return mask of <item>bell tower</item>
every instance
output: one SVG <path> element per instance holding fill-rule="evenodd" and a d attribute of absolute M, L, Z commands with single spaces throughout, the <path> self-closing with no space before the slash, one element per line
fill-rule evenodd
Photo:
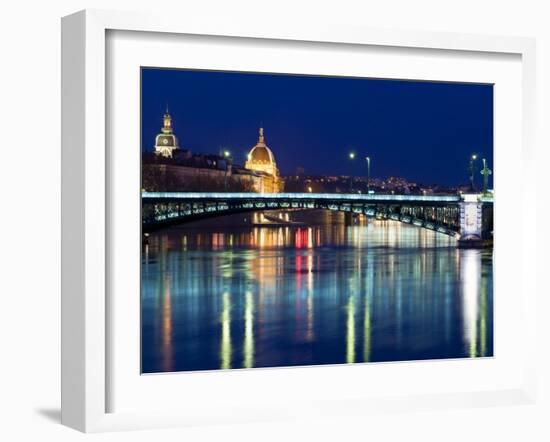
<path fill-rule="evenodd" d="M 163 126 L 161 129 L 160 133 L 156 136 L 154 150 L 155 154 L 160 155 L 164 157 L 171 158 L 173 157 L 173 151 L 179 148 L 177 139 L 173 133 L 172 122 L 172 118 L 169 112 L 167 107 L 165 112 L 163 116 Z"/>
<path fill-rule="evenodd" d="M 171 134 L 172 132 L 172 120 L 167 108 L 165 113 L 163 117 L 163 127 L 161 130 L 162 133 L 167 134 Z"/>

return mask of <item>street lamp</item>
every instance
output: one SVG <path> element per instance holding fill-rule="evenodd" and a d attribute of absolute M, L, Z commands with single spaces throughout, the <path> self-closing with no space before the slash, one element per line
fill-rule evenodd
<path fill-rule="evenodd" d="M 477 154 L 472 154 L 470 158 L 469 168 L 470 176 L 470 189 L 473 193 L 475 191 L 474 176 L 474 172 L 475 164 L 474 164 L 477 158 Z"/>
<path fill-rule="evenodd" d="M 227 192 L 228 184 L 228 171 L 230 174 L 232 165 L 232 159 L 231 154 L 229 150 L 223 150 L 223 155 L 226 161 L 225 175 L 224 178 L 224 187 Z"/>
<path fill-rule="evenodd" d="M 368 155 L 366 158 L 367 164 L 367 194 L 370 193 L 370 175 L 371 163 L 371 159 Z"/>
<path fill-rule="evenodd" d="M 353 193 L 353 170 L 350 176 L 350 193 Z M 355 155 L 356 156 L 354 152 L 350 152 L 348 156 L 349 156 L 349 159 L 353 161 L 355 159 Z"/>

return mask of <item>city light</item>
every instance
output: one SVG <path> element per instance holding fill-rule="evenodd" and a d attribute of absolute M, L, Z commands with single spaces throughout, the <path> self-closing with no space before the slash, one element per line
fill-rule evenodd
<path fill-rule="evenodd" d="M 231 155 L 230 151 L 226 150 L 224 152 L 224 157 L 228 158 L 228 157 L 232 156 Z"/>
<path fill-rule="evenodd" d="M 349 158 L 352 159 L 356 158 L 355 157 L 355 153 L 354 152 L 350 152 L 349 154 Z"/>

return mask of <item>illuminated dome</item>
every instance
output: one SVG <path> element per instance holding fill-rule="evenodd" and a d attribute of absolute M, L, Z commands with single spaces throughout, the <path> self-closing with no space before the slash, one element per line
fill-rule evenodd
<path fill-rule="evenodd" d="M 260 128 L 259 133 L 259 139 L 256 145 L 252 149 L 249 154 L 249 162 L 268 163 L 274 163 L 274 157 L 271 151 L 265 143 L 263 133 L 263 128 Z"/>
<path fill-rule="evenodd" d="M 273 154 L 265 142 L 263 128 L 259 128 L 259 138 L 257 144 L 253 146 L 248 155 L 248 160 L 245 164 L 245 169 L 260 171 L 274 176 L 278 176 L 278 172 Z"/>

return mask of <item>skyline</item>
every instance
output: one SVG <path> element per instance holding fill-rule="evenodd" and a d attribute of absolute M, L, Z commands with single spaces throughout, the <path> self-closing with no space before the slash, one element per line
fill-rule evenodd
<path fill-rule="evenodd" d="M 173 121 L 174 132 L 179 140 L 180 147 L 198 153 L 218 153 L 222 148 L 231 151 L 235 163 L 244 164 L 246 154 L 257 141 L 259 127 L 263 124 L 267 144 L 273 151 L 277 164 L 283 175 L 294 174 L 297 167 L 304 167 L 306 175 L 366 175 L 366 155 L 372 158 L 372 177 L 400 176 L 409 180 L 426 184 L 456 185 L 468 183 L 468 159 L 473 152 L 493 165 L 493 85 L 333 77 L 329 77 L 142 68 L 142 151 L 150 152 L 161 125 L 162 115 L 168 105 Z M 357 153 L 354 161 L 348 158 L 351 151 Z M 476 172 L 476 182 L 481 183 L 481 175 Z"/>

